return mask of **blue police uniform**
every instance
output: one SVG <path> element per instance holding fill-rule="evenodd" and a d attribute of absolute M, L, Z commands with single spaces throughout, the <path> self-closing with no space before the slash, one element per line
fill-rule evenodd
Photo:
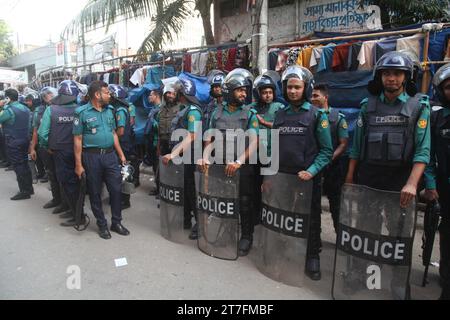
<path fill-rule="evenodd" d="M 112 224 L 120 224 L 122 219 L 121 208 L 121 185 L 122 181 L 119 160 L 114 150 L 114 132 L 116 128 L 116 124 L 112 106 L 107 106 L 103 108 L 101 112 L 96 110 L 91 103 L 85 105 L 76 109 L 75 114 L 73 130 L 73 135 L 78 136 L 82 136 L 82 145 L 83 149 L 82 156 L 83 166 L 86 172 L 87 184 L 91 206 L 94 215 L 97 220 L 97 225 L 101 228 L 105 228 L 107 224 L 102 207 L 101 194 L 101 187 L 103 182 L 105 182 L 110 195 L 110 199 L 112 216 Z"/>
<path fill-rule="evenodd" d="M 62 105 L 53 105 L 46 108 L 38 132 L 39 138 L 41 146 L 52 151 L 52 157 L 54 162 L 56 178 L 61 187 L 61 191 L 64 195 L 73 214 L 75 214 L 76 203 L 79 196 L 79 180 L 75 173 L 75 164 L 74 145 L 72 132 L 75 110 L 78 107 L 76 103 Z"/>
<path fill-rule="evenodd" d="M 28 195 L 35 194 L 32 185 L 32 174 L 28 164 L 29 132 L 30 120 L 30 112 L 28 108 L 18 102 L 12 102 L 12 103 L 4 107 L 4 109 L 0 114 L 0 124 L 2 125 L 7 154 L 16 174 L 20 192 Z"/>

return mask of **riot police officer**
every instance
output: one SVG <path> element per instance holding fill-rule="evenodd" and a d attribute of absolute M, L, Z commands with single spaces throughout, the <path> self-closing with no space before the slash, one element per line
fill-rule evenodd
<path fill-rule="evenodd" d="M 273 128 L 280 130 L 279 156 L 280 172 L 298 175 L 299 179 L 305 181 L 313 180 L 312 200 L 310 222 L 310 230 L 306 261 L 306 275 L 313 280 L 321 280 L 320 261 L 320 243 L 321 223 L 320 219 L 321 205 L 321 171 L 329 164 L 333 152 L 329 124 L 327 115 L 310 104 L 311 95 L 314 81 L 311 73 L 308 69 L 298 66 L 291 66 L 286 69 L 282 76 L 283 95 L 289 105 L 276 113 Z M 272 153 L 276 151 L 272 148 Z"/>
<path fill-rule="evenodd" d="M 441 211 L 441 221 L 439 226 L 440 242 L 440 257 L 439 270 L 442 286 L 442 291 L 440 299 L 446 300 L 450 300 L 450 64 L 446 64 L 439 69 L 433 78 L 433 84 L 435 95 L 441 104 L 441 106 L 434 106 L 431 115 L 431 155 L 430 162 L 426 169 L 425 174 L 426 198 L 431 201 L 434 200 L 439 200 Z"/>
<path fill-rule="evenodd" d="M 40 156 L 36 154 L 36 146 L 33 142 L 34 130 L 34 120 L 37 110 L 40 106 L 40 100 L 38 94 L 34 92 L 25 95 L 25 103 L 31 111 L 30 117 L 31 117 L 30 121 L 31 125 L 30 127 L 31 131 L 31 140 L 29 153 L 31 157 L 30 162 L 30 166 L 32 171 L 33 177 L 33 184 L 36 184 L 38 180 L 42 183 L 49 182 L 45 171 L 45 167 L 43 161 Z M 34 151 L 34 158 L 31 151 Z"/>
<path fill-rule="evenodd" d="M 405 208 L 416 195 L 418 183 L 429 160 L 430 154 L 430 130 L 429 123 L 430 111 L 428 97 L 423 94 L 417 94 L 417 89 L 413 80 L 414 65 L 408 55 L 394 51 L 385 54 L 378 61 L 374 70 L 374 79 L 369 83 L 368 90 L 371 95 L 361 102 L 361 109 L 355 130 L 346 182 L 351 183 L 355 182 L 377 189 L 401 192 L 400 205 Z"/>
<path fill-rule="evenodd" d="M 256 78 L 253 85 L 253 95 L 255 100 L 252 104 L 253 109 L 257 112 L 257 117 L 259 121 L 259 141 L 260 139 L 259 148 L 264 147 L 264 156 L 271 157 L 271 131 L 275 117 L 275 115 L 280 109 L 285 108 L 283 104 L 274 101 L 275 97 L 276 97 L 277 87 L 274 80 L 269 75 L 263 74 Z M 261 195 L 260 188 L 263 182 L 263 177 L 260 173 L 261 162 L 260 161 L 256 167 L 256 176 L 257 182 L 255 185 L 256 188 L 255 193 L 255 212 L 257 215 L 255 222 L 258 225 L 260 218 L 259 218 L 261 199 Z M 259 155 L 262 154 L 260 149 Z"/>
<path fill-rule="evenodd" d="M 172 140 L 171 147 L 171 152 L 163 157 L 163 164 L 166 165 L 174 158 L 183 154 L 190 148 L 191 158 L 189 159 L 183 158 L 189 162 L 184 164 L 184 188 L 186 196 L 184 206 L 184 219 L 185 225 L 191 224 L 191 212 L 193 213 L 196 221 L 197 221 L 196 207 L 195 182 L 194 176 L 195 168 L 198 159 L 195 158 L 194 142 L 197 136 L 202 134 L 199 125 L 202 119 L 202 113 L 196 96 L 196 88 L 195 84 L 192 80 L 183 78 L 179 80 L 178 100 L 182 109 L 176 115 L 172 122 L 171 132 L 181 129 L 187 130 L 188 133 L 180 144 L 176 145 Z M 198 226 L 196 222 L 191 230 L 190 239 L 195 241 L 198 237 Z M 202 154 L 201 150 L 197 150 L 198 157 L 201 158 Z M 201 143 L 199 147 L 201 149 Z"/>
<path fill-rule="evenodd" d="M 238 130 L 249 131 L 256 137 L 259 131 L 259 122 L 256 116 L 256 111 L 252 109 L 250 105 L 245 105 L 245 103 L 252 94 L 252 85 L 253 77 L 247 70 L 238 68 L 229 73 L 225 78 L 222 85 L 222 89 L 224 101 L 221 105 L 217 105 L 211 116 L 209 127 L 211 129 L 218 129 L 222 133 L 224 142 L 228 139 L 226 130 Z M 226 163 L 227 159 L 223 159 L 226 165 L 225 172 L 227 176 L 234 176 L 239 170 L 239 210 L 241 225 L 241 236 L 238 247 L 239 249 L 238 256 L 246 256 L 249 252 L 253 243 L 254 224 L 255 210 L 254 203 L 255 177 L 254 166 L 247 162 L 253 153 L 257 152 L 257 139 L 251 139 L 246 144 L 244 154 L 237 154 L 237 148 L 234 148 L 234 161 Z M 202 168 L 209 160 L 203 159 Z M 225 149 L 222 155 L 226 156 Z M 206 144 L 212 143 L 207 141 Z"/>
<path fill-rule="evenodd" d="M 28 159 L 30 116 L 30 112 L 27 107 L 18 102 L 19 95 L 17 90 L 9 88 L 5 92 L 5 96 L 7 100 L 7 104 L 0 113 L 0 120 L 5 138 L 6 149 L 8 156 L 16 175 L 19 188 L 19 192 L 10 200 L 18 200 L 29 199 L 35 193 L 32 184 L 32 176 L 31 171 L 28 165 Z"/>
<path fill-rule="evenodd" d="M 208 82 L 210 85 L 210 95 L 211 99 L 207 106 L 203 110 L 203 131 L 207 131 L 208 127 L 212 113 L 217 107 L 217 106 L 223 104 L 222 84 L 225 77 L 225 73 L 220 70 L 211 70 L 208 74 Z"/>
<path fill-rule="evenodd" d="M 51 103 L 51 100 L 58 95 L 57 89 L 50 87 L 45 87 L 40 91 L 41 105 L 36 108 L 33 119 L 33 134 L 29 152 L 33 160 L 39 156 L 42 160 L 44 164 L 50 184 L 52 199 L 43 206 L 46 209 L 54 208 L 52 214 L 59 214 L 67 211 L 70 209 L 64 196 L 63 195 L 58 181 L 57 181 L 55 164 L 53 155 L 48 152 L 47 146 L 38 140 L 38 130 L 41 124 L 44 113 L 47 108 Z"/>
<path fill-rule="evenodd" d="M 159 89 L 151 90 L 149 97 L 149 101 L 153 106 L 148 115 L 148 117 L 144 131 L 144 135 L 147 147 L 146 155 L 147 159 L 147 163 L 153 167 L 153 172 L 156 177 L 158 163 L 159 161 L 157 155 L 158 131 L 157 126 L 156 117 L 160 110 L 161 104 L 162 93 Z M 159 194 L 158 186 L 154 189 L 149 191 L 149 195 L 154 196 Z"/>
<path fill-rule="evenodd" d="M 170 154 L 171 150 L 170 146 L 171 128 L 171 122 L 176 115 L 181 109 L 178 99 L 176 87 L 176 80 L 165 84 L 163 91 L 163 100 L 159 111 L 155 117 L 155 124 L 157 132 L 157 144 L 156 153 L 158 158 L 162 155 Z M 157 167 L 156 184 L 158 192 L 159 194 L 159 173 Z M 190 222 L 186 221 L 184 227 L 186 230 L 192 227 Z M 159 161 L 157 161 L 157 166 L 159 166 Z M 158 199 L 159 195 L 156 196 Z"/>
<path fill-rule="evenodd" d="M 110 95 L 107 84 L 101 81 L 95 81 L 90 84 L 88 91 L 90 102 L 76 109 L 73 128 L 75 159 L 75 173 L 80 179 L 85 171 L 86 175 L 87 185 L 92 210 L 99 228 L 99 236 L 104 239 L 110 239 L 111 235 L 102 209 L 101 188 L 103 182 L 105 182 L 110 195 L 112 218 L 111 230 L 123 236 L 129 235 L 129 231 L 121 224 L 122 217 L 121 210 L 121 187 L 122 179 L 118 156 L 122 165 L 126 165 L 126 159 L 120 146 L 119 140 L 115 131 L 116 127 L 113 111 L 113 107 L 109 105 Z"/>
<path fill-rule="evenodd" d="M 131 120 L 129 108 L 129 104 L 127 103 L 126 99 L 128 95 L 126 89 L 118 85 L 112 84 L 108 87 L 111 94 L 111 105 L 115 108 L 116 131 L 122 149 L 126 158 L 132 160 L 136 161 L 136 156 L 134 146 L 134 132 L 131 125 Z M 122 210 L 129 208 L 131 206 L 130 201 L 130 194 L 122 193 Z"/>
<path fill-rule="evenodd" d="M 64 196 L 71 211 L 71 215 L 70 220 L 60 225 L 66 227 L 76 226 L 75 218 L 76 206 L 79 196 L 79 180 L 75 174 L 74 142 L 72 133 L 75 110 L 77 107 L 77 98 L 79 94 L 78 86 L 76 82 L 71 80 L 65 80 L 60 83 L 58 87 L 58 95 L 51 100 L 51 105 L 47 107 L 43 115 L 38 131 L 39 140 L 42 147 L 47 148 L 54 160 L 55 172 L 57 180 L 60 185 L 61 191 Z M 85 223 L 83 214 L 81 223 Z"/>
<path fill-rule="evenodd" d="M 399 208 L 407 208 L 416 196 L 417 192 L 417 186 L 430 159 L 430 110 L 428 98 L 425 94 L 417 94 L 417 90 L 414 80 L 414 64 L 409 56 L 400 52 L 393 51 L 385 54 L 379 59 L 374 69 L 374 78 L 369 83 L 368 88 L 370 96 L 362 101 L 360 112 L 355 129 L 346 183 L 362 185 L 378 190 L 399 192 Z M 390 286 L 391 294 L 396 299 L 403 299 L 408 298 L 410 294 L 408 278 L 398 269 L 394 269 Z M 365 273 L 364 267 L 356 260 L 353 266 L 353 276 L 346 280 L 349 288 L 357 288 L 365 283 L 361 275 Z M 383 227 L 378 215 L 369 215 L 365 218 L 373 220 L 363 222 L 367 225 L 371 224 L 374 231 Z M 385 222 L 389 233 L 396 233 L 396 216 L 392 216 Z M 366 212 L 372 211 L 371 206 L 383 207 L 383 203 L 373 202 L 362 205 L 368 205 Z"/>
<path fill-rule="evenodd" d="M 326 84 L 315 84 L 312 92 L 311 103 L 327 114 L 330 125 L 331 134 L 334 152 L 331 163 L 326 168 L 323 174 L 324 178 L 323 183 L 323 189 L 328 198 L 331 213 L 335 230 L 337 229 L 339 218 L 341 191 L 344 181 L 348 164 L 347 148 L 348 146 L 348 126 L 344 115 L 336 109 L 328 105 L 328 89 Z"/>

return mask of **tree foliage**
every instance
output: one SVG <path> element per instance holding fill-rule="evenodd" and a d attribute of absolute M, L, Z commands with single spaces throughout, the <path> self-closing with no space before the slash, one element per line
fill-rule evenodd
<path fill-rule="evenodd" d="M 0 20 L 0 63 L 3 63 L 9 58 L 15 54 L 15 51 L 12 43 L 10 39 L 9 40 L 10 35 L 10 31 L 8 26 L 4 20 Z"/>

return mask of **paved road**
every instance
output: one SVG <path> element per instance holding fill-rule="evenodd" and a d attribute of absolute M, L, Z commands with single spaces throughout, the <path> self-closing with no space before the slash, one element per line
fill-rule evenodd
<path fill-rule="evenodd" d="M 59 227 L 60 218 L 41 208 L 49 199 L 50 194 L 46 184 L 35 185 L 36 194 L 31 201 L 13 202 L 8 199 L 16 192 L 15 174 L 1 170 L 0 175 L 0 299 L 191 299 L 248 299 L 252 300 L 281 299 L 331 299 L 332 264 L 334 257 L 334 234 L 329 213 L 323 215 L 323 229 L 324 247 L 321 259 L 323 278 L 320 282 L 307 281 L 302 289 L 275 282 L 258 272 L 249 256 L 235 261 L 225 261 L 209 257 L 198 250 L 195 243 L 188 240 L 182 245 L 169 242 L 160 236 L 159 212 L 154 198 L 147 195 L 151 183 L 147 174 L 142 177 L 143 184 L 132 198 L 132 208 L 125 211 L 123 224 L 131 231 L 130 237 L 122 237 L 113 232 L 111 240 L 105 241 L 98 237 L 95 222 L 85 231 L 80 233 L 71 228 Z M 437 267 L 430 267 L 430 283 L 426 289 L 419 287 L 423 268 L 420 264 L 420 238 L 422 231 L 419 227 L 416 237 L 412 281 L 412 296 L 416 299 L 436 299 L 439 295 Z M 81 289 L 69 290 L 66 285 L 70 275 L 67 271 L 69 266 L 79 266 L 81 273 Z M 126 258 L 128 265 L 116 268 L 114 260 L 119 258 Z M 436 248 L 432 261 L 438 261 Z M 108 217 L 110 217 L 109 208 L 105 206 Z M 88 210 L 92 221 L 93 216 L 89 207 Z"/>

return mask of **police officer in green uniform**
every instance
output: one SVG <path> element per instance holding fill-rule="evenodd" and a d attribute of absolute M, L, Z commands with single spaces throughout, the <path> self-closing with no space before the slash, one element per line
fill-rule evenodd
<path fill-rule="evenodd" d="M 442 289 L 440 300 L 450 300 L 450 64 L 446 64 L 439 69 L 433 78 L 433 85 L 435 93 L 435 97 L 439 100 L 441 106 L 433 106 L 431 117 L 431 157 L 430 162 L 425 171 L 425 184 L 426 190 L 425 195 L 428 201 L 438 200 L 441 208 L 440 214 L 441 220 L 439 227 L 440 242 L 440 254 L 439 271 Z"/>
<path fill-rule="evenodd" d="M 371 95 L 361 102 L 361 108 L 354 134 L 353 145 L 350 155 L 349 168 L 346 179 L 347 184 L 356 182 L 376 189 L 401 192 L 400 205 L 405 208 L 416 195 L 418 183 L 430 158 L 430 128 L 429 123 L 430 113 L 429 98 L 423 94 L 417 94 L 416 84 L 412 81 L 414 65 L 411 59 L 405 54 L 394 51 L 385 54 L 378 61 L 374 71 L 374 78 L 369 84 L 368 90 Z"/>
<path fill-rule="evenodd" d="M 38 130 L 39 142 L 43 148 L 47 148 L 54 161 L 56 178 L 59 183 L 63 195 L 71 211 L 70 220 L 60 224 L 64 227 L 71 227 L 76 225 L 75 217 L 76 211 L 76 207 L 79 196 L 79 180 L 75 173 L 74 140 L 72 134 L 75 110 L 78 106 L 76 102 L 79 94 L 78 84 L 74 81 L 70 80 L 65 80 L 60 83 L 58 87 L 58 95 L 52 99 L 51 105 L 47 107 L 43 115 L 41 123 Z M 84 224 L 85 217 L 83 213 L 81 223 Z"/>
<path fill-rule="evenodd" d="M 226 158 L 222 159 L 226 165 L 225 172 L 228 176 L 234 176 L 238 170 L 240 175 L 239 188 L 239 208 L 241 224 L 241 237 L 239 243 L 239 256 L 246 256 L 252 247 L 253 241 L 255 210 L 258 209 L 254 207 L 255 177 L 254 165 L 248 163 L 251 155 L 257 151 L 257 136 L 259 132 L 259 122 L 255 112 L 250 105 L 245 105 L 246 100 L 252 95 L 252 86 L 253 76 L 245 69 L 238 68 L 229 73 L 225 78 L 222 85 L 222 90 L 224 99 L 224 103 L 217 106 L 216 110 L 212 113 L 209 128 L 220 130 L 223 135 L 223 142 L 227 141 L 225 136 L 227 130 L 236 130 L 240 129 L 252 133 L 255 138 L 246 143 L 246 151 L 242 154 L 236 154 L 236 147 L 233 155 L 234 161 L 226 163 Z M 200 167 L 204 170 L 205 165 L 207 165 L 207 159 L 203 159 Z M 223 149 L 224 158 L 227 152 Z M 206 145 L 212 142 L 207 141 Z"/>
<path fill-rule="evenodd" d="M 142 162 L 142 157 L 144 146 L 137 144 L 135 139 L 133 139 L 133 150 L 130 158 L 128 159 L 134 170 L 133 177 L 133 182 L 136 188 L 140 186 L 140 166 Z M 128 100 L 128 92 L 127 94 L 127 98 L 124 98 L 124 101 L 128 103 L 128 110 L 130 117 L 130 121 L 131 129 L 134 135 L 134 131 L 136 122 L 136 106 Z"/>
<path fill-rule="evenodd" d="M 418 184 L 430 159 L 430 109 L 428 97 L 424 94 L 417 94 L 417 90 L 414 80 L 414 65 L 410 57 L 403 53 L 394 51 L 385 54 L 378 61 L 374 70 L 374 79 L 369 82 L 368 88 L 370 96 L 361 102 L 361 108 L 354 134 L 346 183 L 355 183 L 380 190 L 400 192 L 399 206 L 406 208 L 416 196 Z M 391 292 L 395 299 L 404 299 L 410 297 L 409 285 L 405 293 L 404 283 L 397 283 L 403 277 L 394 273 L 391 283 Z M 355 269 L 354 274 L 356 278 L 349 278 L 347 282 L 350 287 L 365 284 L 360 275 L 364 273 L 365 267 L 356 262 L 352 265 Z M 378 218 L 374 216 L 372 222 L 364 221 L 369 224 L 377 224 L 382 227 Z M 368 202 L 367 205 L 382 207 L 383 203 Z"/>
<path fill-rule="evenodd" d="M 19 192 L 10 200 L 18 200 L 29 199 L 35 193 L 32 184 L 32 174 L 28 164 L 28 156 L 30 124 L 30 110 L 25 106 L 18 102 L 19 95 L 16 89 L 6 89 L 5 96 L 8 102 L 0 113 L 0 125 L 2 125 L 3 133 L 5 137 L 6 150 L 10 161 L 12 165 L 16 175 L 19 188 Z"/>
<path fill-rule="evenodd" d="M 312 93 L 311 102 L 314 106 L 319 108 L 322 112 L 326 113 L 329 121 L 334 152 L 331 163 L 326 168 L 323 173 L 323 192 L 327 195 L 334 226 L 336 232 L 339 219 L 340 203 L 342 186 L 344 181 L 348 164 L 348 158 L 347 154 L 349 133 L 348 135 L 348 125 L 346 121 L 345 116 L 336 109 L 328 105 L 328 88 L 326 84 L 315 84 Z"/>
<path fill-rule="evenodd" d="M 210 97 L 211 99 L 209 103 L 204 107 L 203 112 L 203 120 L 202 124 L 204 133 L 207 130 L 209 125 L 211 116 L 213 112 L 217 107 L 219 105 L 223 103 L 222 84 L 225 77 L 226 76 L 224 72 L 220 70 L 211 70 L 208 74 L 207 78 L 210 85 Z"/>
<path fill-rule="evenodd" d="M 160 156 L 169 154 L 171 151 L 170 145 L 171 131 L 171 125 L 172 121 L 176 115 L 181 109 L 181 106 L 178 101 L 177 91 L 176 89 L 177 85 L 176 81 L 165 84 L 163 91 L 163 100 L 159 111 L 155 117 L 155 124 L 157 131 L 157 146 L 156 151 L 158 160 Z M 159 172 L 156 175 L 156 184 L 158 192 L 157 199 L 159 198 Z M 190 221 L 185 221 L 184 228 L 185 230 L 191 229 L 192 226 Z M 159 161 L 157 161 L 157 165 L 159 166 Z"/>
<path fill-rule="evenodd" d="M 156 176 L 157 171 L 158 161 L 157 153 L 158 135 L 158 127 L 156 117 L 160 110 L 162 93 L 159 89 L 151 90 L 149 97 L 149 102 L 154 106 L 149 113 L 144 132 L 145 139 L 147 147 L 146 155 L 148 164 L 152 165 L 153 172 Z M 154 189 L 150 190 L 149 195 L 154 196 L 158 195 L 159 191 L 157 187 Z"/>
<path fill-rule="evenodd" d="M 192 220 L 191 211 L 194 215 L 195 221 L 197 221 L 197 215 L 194 172 L 197 161 L 202 157 L 202 144 L 198 146 L 197 154 L 194 149 L 195 145 L 194 142 L 198 135 L 201 135 L 200 126 L 202 119 L 202 112 L 199 106 L 199 102 L 196 97 L 196 86 L 193 80 L 181 78 L 179 84 L 178 99 L 182 109 L 180 110 L 172 121 L 171 133 L 181 129 L 187 130 L 187 135 L 183 138 L 182 142 L 178 144 L 173 140 L 171 144 L 171 152 L 163 157 L 163 164 L 166 165 L 176 157 L 185 154 L 190 148 L 191 158 L 183 157 L 184 162 L 184 188 L 186 196 L 184 206 L 184 221 L 187 226 Z M 191 230 L 190 239 L 195 241 L 198 237 L 198 226 L 196 222 Z"/>
<path fill-rule="evenodd" d="M 257 112 L 257 116 L 259 123 L 259 147 L 262 147 L 266 150 L 259 150 L 259 156 L 263 155 L 268 159 L 271 155 L 271 130 L 273 126 L 273 122 L 275 118 L 275 114 L 280 110 L 284 108 L 283 104 L 274 101 L 276 94 L 276 85 L 274 81 L 270 76 L 263 74 L 255 79 L 253 86 L 253 96 L 256 101 L 251 104 L 252 108 Z M 259 224 L 260 220 L 260 209 L 262 193 L 259 191 L 263 182 L 263 177 L 260 173 L 261 162 L 260 160 L 256 168 L 255 166 L 257 183 L 255 183 L 256 190 L 255 191 L 255 212 L 257 215 L 255 218 L 255 224 Z M 265 161 L 265 165 L 269 164 Z"/>
<path fill-rule="evenodd" d="M 33 160 L 38 156 L 42 159 L 50 183 L 50 187 L 52 195 L 52 199 L 44 205 L 44 209 L 54 208 L 52 213 L 59 214 L 67 211 L 70 209 L 64 197 L 61 193 L 60 186 L 57 180 L 56 174 L 56 170 L 53 155 L 49 154 L 47 148 L 40 144 L 38 138 L 38 130 L 41 124 L 44 113 L 50 104 L 52 99 L 57 96 L 58 93 L 56 89 L 51 87 L 44 87 L 40 92 L 41 104 L 35 109 L 33 120 L 33 134 L 29 152 Z"/>
<path fill-rule="evenodd" d="M 101 81 L 93 81 L 89 87 L 88 92 L 90 99 L 89 103 L 76 109 L 73 129 L 76 166 L 75 171 L 79 178 L 86 172 L 87 185 L 92 211 L 97 220 L 100 238 L 110 239 L 111 235 L 109 231 L 102 207 L 101 191 L 102 183 L 105 182 L 110 196 L 112 219 L 111 230 L 121 235 L 129 235 L 129 231 L 121 224 L 122 217 L 121 210 L 121 189 L 122 179 L 119 161 L 124 165 L 127 161 L 120 145 L 119 140 L 115 131 L 116 127 L 113 111 L 113 107 L 109 105 L 110 95 L 107 84 Z"/>
<path fill-rule="evenodd" d="M 309 235 L 305 274 L 313 280 L 321 280 L 320 261 L 320 245 L 321 221 L 320 217 L 321 207 L 321 172 L 331 161 L 333 150 L 328 118 L 326 114 L 310 104 L 310 100 L 314 81 L 311 73 L 308 69 L 298 66 L 289 66 L 282 75 L 283 95 L 289 105 L 276 113 L 273 128 L 280 130 L 279 150 L 280 172 L 291 174 L 297 174 L 301 181 L 313 181 L 313 185 Z M 275 152 L 273 145 L 271 153 Z"/>
<path fill-rule="evenodd" d="M 117 128 L 116 131 L 120 144 L 125 156 L 127 159 L 136 158 L 134 143 L 134 132 L 131 125 L 130 106 L 126 99 L 128 95 L 126 89 L 119 85 L 114 84 L 110 84 L 108 88 L 109 88 L 111 95 L 111 104 L 114 108 L 115 119 Z M 130 208 L 130 194 L 122 193 L 122 210 Z"/>
<path fill-rule="evenodd" d="M 33 145 L 33 141 L 35 118 L 36 111 L 41 107 L 41 103 L 37 92 L 29 92 L 25 97 L 25 103 L 29 108 L 31 112 L 30 117 L 31 117 L 30 122 L 31 122 L 30 129 L 30 148 L 29 152 L 30 158 L 29 164 L 31 168 L 33 176 L 33 184 L 36 184 L 39 180 L 42 184 L 48 182 L 48 179 L 43 161 L 39 154 L 36 153 L 36 145 Z M 32 152 L 34 153 L 34 158 L 32 153 Z"/>

